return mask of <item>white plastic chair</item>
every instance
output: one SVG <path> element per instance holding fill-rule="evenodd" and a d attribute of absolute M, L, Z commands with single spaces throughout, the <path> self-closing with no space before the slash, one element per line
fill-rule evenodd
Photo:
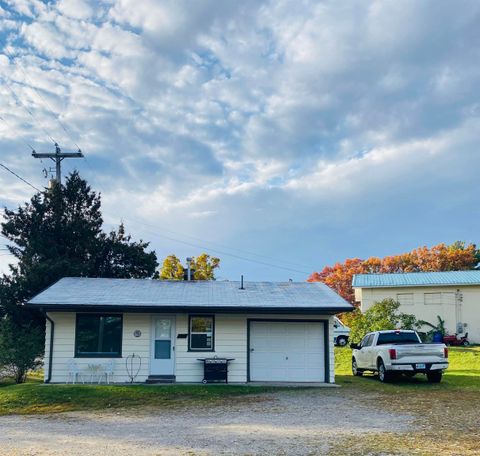
<path fill-rule="evenodd" d="M 115 364 L 114 360 L 110 360 L 104 365 L 103 370 L 104 368 L 103 373 L 99 378 L 99 382 L 100 384 L 103 377 L 103 375 L 105 375 L 106 383 L 109 384 L 114 374 Z"/>
<path fill-rule="evenodd" d="M 70 359 L 67 364 L 68 369 L 67 384 L 70 382 L 73 384 L 75 384 L 79 377 L 84 384 L 84 381 L 79 369 L 74 359 Z"/>

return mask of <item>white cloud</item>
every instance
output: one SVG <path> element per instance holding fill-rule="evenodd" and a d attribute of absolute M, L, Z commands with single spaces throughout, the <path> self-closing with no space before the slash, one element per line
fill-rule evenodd
<path fill-rule="evenodd" d="M 57 6 L 59 11 L 64 15 L 77 19 L 81 19 L 85 20 L 90 18 L 93 14 L 93 10 L 89 3 L 85 1 L 81 0 L 61 0 Z"/>

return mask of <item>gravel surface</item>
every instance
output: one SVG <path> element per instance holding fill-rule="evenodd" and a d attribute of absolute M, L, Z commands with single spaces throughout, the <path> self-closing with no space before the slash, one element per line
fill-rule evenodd
<path fill-rule="evenodd" d="M 162 410 L 144 409 L 113 411 L 67 413 L 38 416 L 10 416 L 0 417 L 0 455 L 91 455 L 140 456 L 149 455 L 307 455 L 328 454 L 329 447 L 338 442 L 339 438 L 369 432 L 406 432 L 411 428 L 412 416 L 384 412 L 375 407 L 375 396 L 370 397 L 372 406 L 367 405 L 363 394 L 361 403 L 353 393 L 340 388 L 279 391 L 275 393 L 243 398 L 221 405 Z"/>

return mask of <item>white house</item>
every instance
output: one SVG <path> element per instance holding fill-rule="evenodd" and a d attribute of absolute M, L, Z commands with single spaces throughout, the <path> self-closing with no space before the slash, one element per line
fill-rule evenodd
<path fill-rule="evenodd" d="M 480 343 L 480 270 L 471 270 L 469 271 L 433 272 L 415 273 L 379 274 L 359 274 L 354 276 L 352 284 L 355 291 L 355 298 L 360 304 L 363 312 L 377 302 L 389 297 L 396 300 L 400 303 L 400 310 L 406 313 L 414 314 L 418 318 L 434 324 L 438 323 L 437 315 L 446 321 L 446 330 L 451 334 L 468 332 L 471 343 Z"/>
<path fill-rule="evenodd" d="M 28 302 L 28 306 L 42 310 L 46 314 L 45 381 L 59 383 L 67 381 L 72 365 L 85 375 L 98 366 L 100 373 L 107 364 L 113 367 L 113 382 L 124 382 L 128 380 L 126 361 L 135 353 L 138 370 L 137 382 L 157 380 L 183 382 L 201 382 L 203 378 L 203 364 L 198 358 L 231 358 L 228 381 L 244 383 L 251 381 L 300 382 L 334 382 L 333 329 L 333 314 L 350 311 L 354 308 L 325 285 L 318 283 L 292 283 L 205 281 L 170 281 L 127 279 L 63 278 Z"/>

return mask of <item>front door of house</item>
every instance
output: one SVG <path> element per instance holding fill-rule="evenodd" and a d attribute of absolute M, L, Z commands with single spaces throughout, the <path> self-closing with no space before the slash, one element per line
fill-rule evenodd
<path fill-rule="evenodd" d="M 150 373 L 153 375 L 174 375 L 174 353 L 175 331 L 175 317 L 171 316 L 152 316 L 152 335 Z"/>

